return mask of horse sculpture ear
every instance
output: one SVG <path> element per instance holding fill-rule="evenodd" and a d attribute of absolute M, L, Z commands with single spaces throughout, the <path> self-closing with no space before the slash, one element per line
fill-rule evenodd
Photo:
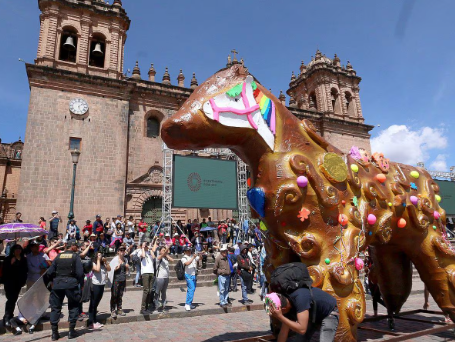
<path fill-rule="evenodd" d="M 245 68 L 241 65 L 240 64 L 237 70 L 238 75 L 240 76 L 244 76 L 248 75 L 248 73 L 246 69 L 247 68 Z"/>

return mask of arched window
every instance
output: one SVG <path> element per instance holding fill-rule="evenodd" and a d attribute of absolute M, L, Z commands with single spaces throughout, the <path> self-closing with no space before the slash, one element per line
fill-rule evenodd
<path fill-rule="evenodd" d="M 105 60 L 105 52 L 106 48 L 105 39 L 101 34 L 94 34 L 90 45 L 90 52 L 89 65 L 92 66 L 100 68 L 104 68 Z"/>
<path fill-rule="evenodd" d="M 147 120 L 147 137 L 152 138 L 158 137 L 160 132 L 160 123 L 157 119 L 153 117 L 149 117 Z"/>
<path fill-rule="evenodd" d="M 77 31 L 73 28 L 65 28 L 62 33 L 60 45 L 60 49 L 59 60 L 76 63 L 76 61 L 78 42 Z"/>
<path fill-rule="evenodd" d="M 339 96 L 338 90 L 334 88 L 332 88 L 331 91 L 331 97 L 333 112 L 336 114 L 341 114 L 341 110 Z"/>
<path fill-rule="evenodd" d="M 310 109 L 314 109 L 317 110 L 317 99 L 315 94 L 314 92 L 309 95 L 309 107 Z"/>

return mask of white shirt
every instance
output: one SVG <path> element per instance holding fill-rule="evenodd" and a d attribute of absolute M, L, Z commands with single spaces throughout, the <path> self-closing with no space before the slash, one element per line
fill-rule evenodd
<path fill-rule="evenodd" d="M 190 275 L 196 275 L 196 273 L 197 261 L 199 260 L 199 256 L 197 256 L 190 264 L 185 266 L 185 274 Z M 186 256 L 185 254 L 181 260 L 183 264 L 184 264 L 190 260 L 191 260 L 192 256 Z"/>
<path fill-rule="evenodd" d="M 127 222 L 128 230 L 131 234 L 132 233 L 134 232 L 134 223 L 131 221 L 129 221 Z"/>
<path fill-rule="evenodd" d="M 159 264 L 159 268 L 157 278 L 169 278 L 169 262 L 166 258 L 162 258 L 161 260 L 156 259 L 157 267 Z"/>
<path fill-rule="evenodd" d="M 101 264 L 100 270 L 99 272 L 93 271 L 93 275 L 92 280 L 93 285 L 105 285 L 107 280 L 107 271 L 104 265 L 105 264 Z"/>
<path fill-rule="evenodd" d="M 154 274 L 154 265 L 153 261 L 154 257 L 149 250 L 145 252 L 145 256 L 146 257 L 142 258 L 142 249 L 141 252 L 139 255 L 141 258 L 141 275 L 146 274 Z"/>

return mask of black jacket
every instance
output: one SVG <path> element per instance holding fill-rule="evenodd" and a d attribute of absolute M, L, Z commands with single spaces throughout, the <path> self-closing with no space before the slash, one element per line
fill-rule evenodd
<path fill-rule="evenodd" d="M 59 259 L 63 253 L 56 257 L 46 273 L 48 279 L 53 281 L 53 289 L 68 289 L 77 288 L 80 284 L 81 288 L 84 282 L 84 274 L 81 260 L 78 254 L 75 258 L 75 262 L 74 267 L 75 275 L 70 277 L 57 277 L 57 263 Z"/>
<path fill-rule="evenodd" d="M 237 256 L 238 269 L 241 270 L 243 269 L 244 270 L 249 272 L 250 271 L 250 267 L 252 267 L 250 260 L 247 254 L 246 256 L 245 256 L 241 254 Z"/>
<path fill-rule="evenodd" d="M 13 256 L 9 255 L 4 261 L 3 266 L 3 274 L 2 278 L 5 286 L 13 286 L 22 287 L 25 285 L 28 271 L 27 260 L 25 256 L 22 257 L 21 260 L 16 260 L 12 265 L 11 262 Z"/>

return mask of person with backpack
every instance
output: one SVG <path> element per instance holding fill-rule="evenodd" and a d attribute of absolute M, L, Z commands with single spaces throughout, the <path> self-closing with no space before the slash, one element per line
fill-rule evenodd
<path fill-rule="evenodd" d="M 191 247 L 186 246 L 184 249 L 184 254 L 185 254 L 181 260 L 185 270 L 185 278 L 187 285 L 187 293 L 185 305 L 185 310 L 188 311 L 197 308 L 192 304 L 197 283 L 197 277 L 196 273 L 197 269 L 197 263 L 200 259 L 199 255 L 195 253 L 195 254 L 191 256 L 191 251 L 192 251 Z"/>
<path fill-rule="evenodd" d="M 250 260 L 248 256 L 248 245 L 243 245 L 240 249 L 240 253 L 237 258 L 237 266 L 239 277 L 240 275 L 241 282 L 242 298 L 241 303 L 245 305 L 250 304 L 254 301 L 248 299 L 248 291 L 251 287 L 252 281 L 253 280 L 252 275 L 253 268 L 251 264 Z"/>
<path fill-rule="evenodd" d="M 270 316 L 282 323 L 277 342 L 292 341 L 310 341 L 314 333 L 320 329 L 320 342 L 329 342 L 333 341 L 338 327 L 339 318 L 336 298 L 318 288 L 312 288 L 312 280 L 308 272 L 306 265 L 302 263 L 296 262 L 279 266 L 272 274 L 270 286 L 271 290 L 276 292 L 271 293 L 266 296 L 266 310 L 268 310 Z M 288 336 L 291 330 L 296 333 L 288 339 Z"/>

